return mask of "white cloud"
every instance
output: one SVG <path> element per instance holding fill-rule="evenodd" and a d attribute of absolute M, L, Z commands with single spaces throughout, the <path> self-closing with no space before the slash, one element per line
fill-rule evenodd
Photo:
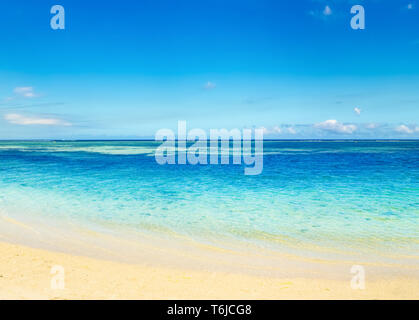
<path fill-rule="evenodd" d="M 279 126 L 275 126 L 275 128 L 274 126 L 272 130 L 274 133 L 278 133 L 278 134 L 282 132 L 281 128 Z"/>
<path fill-rule="evenodd" d="M 261 129 L 262 129 L 264 135 L 270 135 L 289 134 L 293 134 L 291 135 L 297 134 L 297 132 L 294 127 L 288 126 L 284 127 L 276 126 L 270 128 L 262 127 L 264 126 L 258 128 Z"/>
<path fill-rule="evenodd" d="M 327 120 L 325 121 L 314 125 L 315 127 L 325 131 L 327 131 L 342 134 L 352 134 L 357 128 L 356 126 L 352 124 L 348 124 L 346 125 L 341 123 L 336 120 Z"/>
<path fill-rule="evenodd" d="M 4 117 L 5 120 L 12 124 L 21 125 L 36 125 L 57 126 L 71 126 L 71 123 L 64 121 L 60 119 L 52 118 L 30 117 L 25 116 L 18 114 L 6 114 Z"/>
<path fill-rule="evenodd" d="M 366 125 L 366 128 L 369 129 L 374 129 L 378 127 L 378 124 L 374 123 L 370 123 Z"/>
<path fill-rule="evenodd" d="M 266 135 L 270 133 L 268 129 L 265 127 L 260 127 L 257 129 L 262 130 L 263 134 Z"/>
<path fill-rule="evenodd" d="M 321 19 L 326 21 L 327 20 L 331 17 L 334 16 L 334 13 L 329 5 L 327 5 L 322 9 L 318 9 L 309 11 L 308 14 L 316 18 Z"/>
<path fill-rule="evenodd" d="M 412 127 L 407 126 L 403 124 L 396 127 L 395 130 L 396 131 L 403 134 L 412 134 L 416 132 L 419 132 L 419 128 L 418 126 Z"/>
<path fill-rule="evenodd" d="M 354 111 L 357 115 L 360 115 L 361 113 L 361 109 L 357 107 L 356 108 L 355 106 Z"/>
<path fill-rule="evenodd" d="M 323 11 L 323 15 L 328 16 L 332 14 L 332 12 L 331 8 L 327 5 L 326 5 Z"/>
<path fill-rule="evenodd" d="M 14 93 L 15 93 L 26 98 L 31 98 L 36 97 L 36 94 L 34 92 L 34 91 L 33 87 L 17 87 L 14 89 Z"/>
<path fill-rule="evenodd" d="M 276 126 L 275 126 L 271 128 L 267 128 L 262 126 L 258 128 L 263 130 L 263 134 L 266 135 L 276 134 L 280 134 L 282 130 L 281 129 L 280 127 Z"/>
<path fill-rule="evenodd" d="M 208 90 L 216 88 L 216 84 L 212 82 L 208 81 L 204 86 L 204 89 L 208 89 Z"/>

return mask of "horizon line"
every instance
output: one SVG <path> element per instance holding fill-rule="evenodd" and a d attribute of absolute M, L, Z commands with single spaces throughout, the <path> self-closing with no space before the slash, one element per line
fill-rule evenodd
<path fill-rule="evenodd" d="M 0 139 L 0 142 L 17 142 L 15 141 L 24 142 L 87 142 L 100 142 L 113 141 L 117 142 L 130 141 L 151 141 L 155 142 L 174 141 L 179 141 L 194 142 L 199 141 L 199 139 L 195 140 L 176 139 L 166 140 L 144 139 Z M 344 138 L 340 139 L 336 139 L 328 138 L 330 139 L 308 138 L 302 138 L 300 139 L 238 139 L 241 141 L 343 141 L 347 142 L 354 141 L 419 141 L 419 138 L 408 138 L 404 139 L 394 138 L 372 138 L 346 139 Z M 208 141 L 234 141 L 234 139 L 217 139 L 219 140 L 211 139 L 205 139 Z"/>

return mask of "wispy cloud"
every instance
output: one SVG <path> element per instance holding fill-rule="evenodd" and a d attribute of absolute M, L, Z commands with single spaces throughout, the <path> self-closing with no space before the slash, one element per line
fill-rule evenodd
<path fill-rule="evenodd" d="M 13 113 L 9 113 L 11 114 L 6 114 L 4 117 L 5 120 L 12 124 L 19 125 L 32 125 L 55 126 L 71 126 L 72 124 L 66 121 L 57 118 L 35 117 L 37 116 L 32 117 L 26 116 L 19 114 Z"/>
<path fill-rule="evenodd" d="M 355 125 L 351 124 L 344 124 L 332 119 L 333 120 L 327 120 L 323 122 L 315 124 L 314 126 L 319 129 L 330 132 L 342 134 L 351 134 L 356 131 L 357 127 Z"/>
<path fill-rule="evenodd" d="M 379 125 L 380 124 L 374 123 L 369 123 L 365 125 L 365 128 L 368 129 L 372 130 L 377 128 Z"/>
<path fill-rule="evenodd" d="M 313 10 L 309 12 L 309 16 L 310 15 L 317 18 L 324 19 L 325 19 L 333 15 L 333 12 L 330 6 L 328 5 L 326 5 L 323 9 L 319 10 Z"/>
<path fill-rule="evenodd" d="M 294 135 L 298 133 L 296 129 L 292 126 L 288 125 L 283 125 L 279 126 L 274 126 L 269 128 L 263 127 L 258 128 L 261 129 L 262 129 L 264 134 L 265 135 L 270 136 L 289 135 Z"/>
<path fill-rule="evenodd" d="M 216 88 L 216 84 L 212 82 L 208 81 L 208 82 L 204 84 L 204 89 L 210 90 Z"/>
<path fill-rule="evenodd" d="M 282 130 L 279 126 L 275 126 L 272 128 L 272 132 L 275 133 L 279 134 L 283 131 Z"/>
<path fill-rule="evenodd" d="M 19 109 L 26 109 L 44 107 L 59 107 L 65 105 L 63 102 L 54 102 L 34 103 L 14 103 L 6 102 L 4 103 L 0 103 L 0 109 L 6 110 Z"/>
<path fill-rule="evenodd" d="M 20 96 L 27 98 L 33 98 L 37 96 L 37 94 L 35 94 L 33 87 L 17 87 L 14 89 L 14 93 Z"/>
<path fill-rule="evenodd" d="M 258 129 L 262 129 L 265 137 L 270 138 L 277 138 L 295 136 L 303 138 L 316 138 L 333 137 L 337 135 L 349 135 L 361 138 L 396 138 L 400 135 L 415 135 L 419 134 L 419 126 L 415 125 L 404 125 L 402 124 L 396 127 L 394 124 L 384 123 L 377 123 L 373 122 L 367 123 L 342 123 L 333 119 L 322 122 L 311 124 L 282 124 L 275 126 L 262 126 Z"/>
<path fill-rule="evenodd" d="M 323 15 L 327 16 L 332 15 L 332 12 L 331 8 L 327 5 L 326 5 L 323 11 Z"/>
<path fill-rule="evenodd" d="M 265 135 L 280 134 L 281 132 L 281 128 L 276 126 L 272 128 L 267 128 L 262 126 L 258 128 L 263 130 L 263 134 Z"/>
<path fill-rule="evenodd" d="M 395 131 L 404 134 L 412 134 L 418 132 L 419 132 L 419 127 L 417 126 L 409 126 L 402 124 L 395 128 Z"/>
<path fill-rule="evenodd" d="M 286 124 L 286 123 L 275 126 L 263 126 L 258 128 L 263 129 L 265 138 L 290 138 L 295 137 L 312 139 L 313 138 L 334 138 L 338 135 L 345 136 L 350 136 L 356 138 L 397 138 L 409 136 L 410 137 L 417 137 L 419 133 L 419 126 L 415 124 L 401 124 L 397 125 L 389 123 L 378 123 L 374 122 L 364 123 L 342 123 L 336 120 L 327 120 L 323 122 L 313 124 Z"/>

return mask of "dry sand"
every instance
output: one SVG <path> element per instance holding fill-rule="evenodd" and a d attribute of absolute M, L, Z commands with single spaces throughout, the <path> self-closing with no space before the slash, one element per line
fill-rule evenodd
<path fill-rule="evenodd" d="M 350 286 L 350 281 L 321 279 L 289 278 L 291 279 L 257 276 L 248 274 L 217 272 L 203 272 L 185 269 L 156 267 L 146 265 L 128 264 L 72 255 L 0 242 L 0 299 L 419 299 L 419 278 L 388 278 L 384 280 L 367 280 L 365 290 L 353 290 Z M 56 265 L 63 266 L 65 289 L 51 289 L 51 281 L 55 275 L 51 273 L 51 268 Z"/>

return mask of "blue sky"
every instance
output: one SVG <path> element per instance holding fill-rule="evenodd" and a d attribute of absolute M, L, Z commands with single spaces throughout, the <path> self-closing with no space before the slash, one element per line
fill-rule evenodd
<path fill-rule="evenodd" d="M 62 0 L 52 1 L 16 1 L 0 2 L 0 139 L 85 139 L 152 138 L 160 128 L 176 128 L 178 120 L 187 120 L 189 128 L 236 128 L 263 127 L 267 138 L 419 138 L 419 1 L 359 0 L 244 1 L 228 0 L 176 0 L 100 1 Z M 350 8 L 355 4 L 363 4 L 366 14 L 366 30 L 352 30 Z M 52 30 L 50 26 L 50 7 L 60 3 L 65 9 L 65 30 Z"/>

